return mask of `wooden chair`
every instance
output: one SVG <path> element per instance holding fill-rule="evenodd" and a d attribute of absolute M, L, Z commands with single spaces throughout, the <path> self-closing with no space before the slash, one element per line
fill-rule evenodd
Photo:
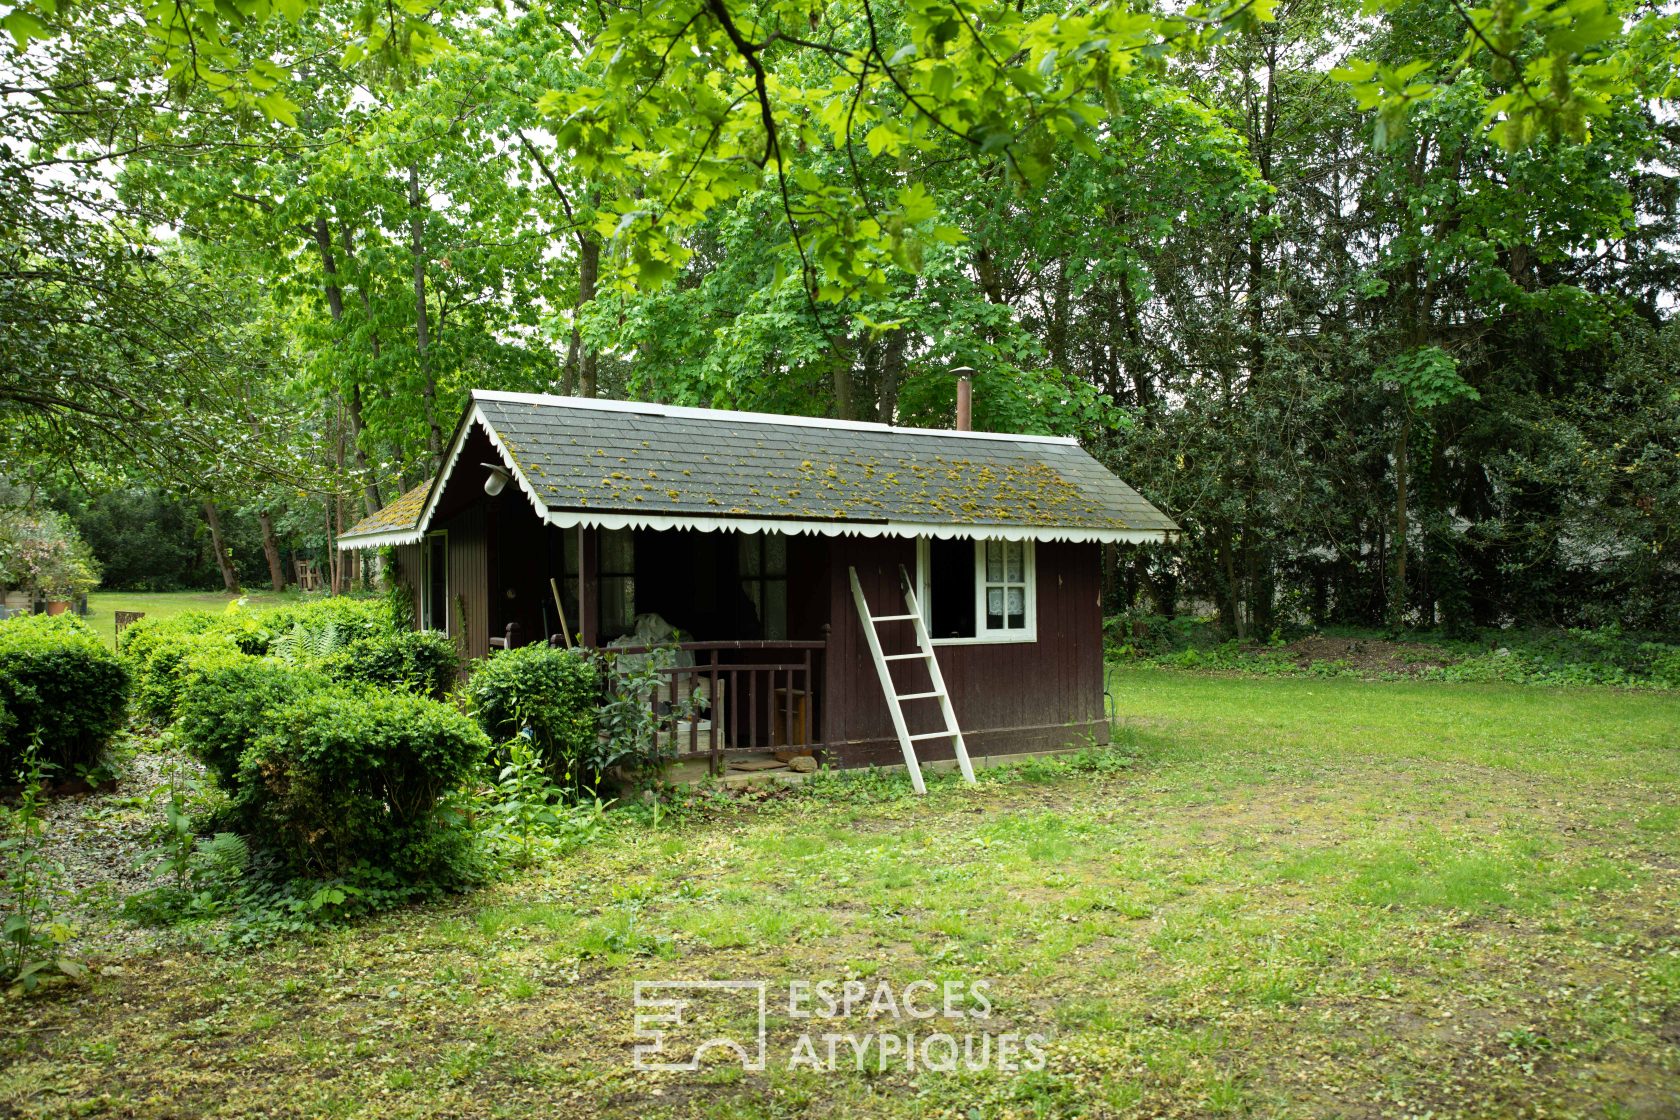
<path fill-rule="evenodd" d="M 318 591 L 323 588 L 323 581 L 315 560 L 295 559 L 294 563 L 297 580 L 300 590 L 307 592 Z"/>

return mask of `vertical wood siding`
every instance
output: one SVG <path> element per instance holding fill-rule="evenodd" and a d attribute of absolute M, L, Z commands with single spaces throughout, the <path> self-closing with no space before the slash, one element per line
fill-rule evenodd
<path fill-rule="evenodd" d="M 1010 754 L 1072 745 L 1104 728 L 1098 545 L 1039 542 L 1036 546 L 1038 640 L 1032 643 L 936 646 L 936 653 L 971 754 Z M 836 538 L 833 543 L 830 589 L 833 617 L 828 656 L 824 733 L 841 766 L 899 762 L 902 756 L 850 591 L 848 568 L 854 565 L 873 613 L 903 613 L 898 564 L 915 577 L 916 545 L 912 540 Z M 926 669 L 917 660 L 891 663 L 899 693 L 924 691 L 930 685 Z M 936 703 L 914 700 L 905 706 L 911 734 L 941 729 Z M 906 621 L 880 627 L 885 652 L 904 652 L 915 648 L 912 626 Z M 930 740 L 917 746 L 923 761 L 952 757 L 950 746 Z"/>

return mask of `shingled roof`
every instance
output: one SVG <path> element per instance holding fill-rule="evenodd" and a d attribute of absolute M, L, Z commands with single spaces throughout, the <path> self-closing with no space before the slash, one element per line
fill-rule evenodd
<path fill-rule="evenodd" d="M 379 536 L 394 534 L 412 535 L 416 531 L 433 483 L 429 480 L 406 492 L 389 504 L 354 524 L 340 538 Z"/>
<path fill-rule="evenodd" d="M 887 425 L 536 395 L 478 391 L 439 478 L 455 470 L 465 438 L 477 425 L 489 435 L 539 515 L 554 524 L 605 527 L 727 529 L 874 535 L 914 535 L 1095 540 L 1159 540 L 1179 527 L 1085 452 L 1073 439 L 891 427 Z M 440 485 L 407 530 L 395 527 L 414 491 L 344 535 L 345 548 L 415 538 L 424 530 Z M 391 513 L 391 523 L 371 525 Z"/>

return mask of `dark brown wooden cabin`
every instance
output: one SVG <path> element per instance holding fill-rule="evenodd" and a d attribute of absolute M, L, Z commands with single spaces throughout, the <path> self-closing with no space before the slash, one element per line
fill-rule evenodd
<path fill-rule="evenodd" d="M 670 670 L 671 697 L 703 694 L 709 717 L 673 722 L 678 754 L 705 755 L 717 769 L 733 755 L 807 746 L 836 767 L 903 763 L 902 749 L 852 591 L 852 571 L 873 616 L 907 613 L 901 571 L 915 590 L 970 756 L 1047 752 L 1105 735 L 1100 595 L 1103 543 L 1163 540 L 1178 527 L 1068 439 L 950 431 L 523 394 L 476 392 L 437 477 L 357 525 L 340 539 L 340 548 L 393 547 L 396 579 L 413 591 L 417 625 L 448 631 L 474 659 L 526 642 L 633 643 L 639 616 L 656 615 L 679 632 L 679 647 L 694 664 Z M 896 691 L 915 696 L 930 687 L 925 662 L 907 657 L 889 664 Z M 915 627 L 905 620 L 877 623 L 884 653 L 915 650 Z M 903 703 L 911 736 L 942 727 L 936 703 Z M 928 738 L 915 746 L 922 762 L 952 758 L 949 742 Z"/>

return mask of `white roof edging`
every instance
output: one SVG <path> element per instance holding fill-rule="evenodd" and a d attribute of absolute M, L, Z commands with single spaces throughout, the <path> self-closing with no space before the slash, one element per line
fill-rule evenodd
<path fill-rule="evenodd" d="M 699 531 L 771 532 L 800 535 L 916 538 L 920 537 L 1122 543 L 1165 541 L 1171 534 L 1166 530 L 1136 530 L 1046 526 L 855 521 L 606 513 L 568 510 L 553 512 L 545 520 L 555 526 L 606 529 L 692 530 Z"/>

